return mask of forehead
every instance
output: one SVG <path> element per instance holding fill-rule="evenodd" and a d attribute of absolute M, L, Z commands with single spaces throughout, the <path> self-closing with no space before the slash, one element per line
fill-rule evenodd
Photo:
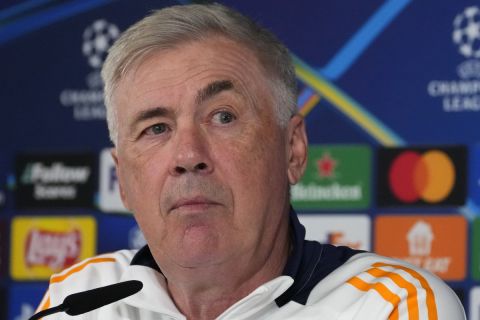
<path fill-rule="evenodd" d="M 246 85 L 252 82 L 256 82 L 254 88 L 259 86 L 263 87 L 268 83 L 266 73 L 253 51 L 244 45 L 222 37 L 216 36 L 202 40 L 190 41 L 179 44 L 172 48 L 152 51 L 136 63 L 132 67 L 119 82 L 120 86 L 125 83 L 129 85 L 119 89 L 124 90 L 133 85 L 143 87 L 155 82 L 163 81 L 170 86 L 193 84 L 199 84 L 199 81 L 215 78 L 225 78 L 238 85 Z M 191 83 L 187 81 L 195 79 Z"/>

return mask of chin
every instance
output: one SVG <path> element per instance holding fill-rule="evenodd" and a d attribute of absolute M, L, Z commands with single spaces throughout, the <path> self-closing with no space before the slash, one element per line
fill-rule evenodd
<path fill-rule="evenodd" d="M 194 269 L 212 266 L 217 265 L 222 261 L 222 255 L 217 251 L 210 248 L 204 248 L 204 250 L 198 250 L 200 251 L 195 250 L 183 251 L 178 258 L 178 264 L 185 268 Z"/>
<path fill-rule="evenodd" d="M 197 262 L 204 260 L 210 261 L 215 255 L 219 248 L 220 239 L 218 234 L 208 226 L 195 226 L 186 228 L 180 241 L 180 250 L 179 250 L 186 261 Z"/>

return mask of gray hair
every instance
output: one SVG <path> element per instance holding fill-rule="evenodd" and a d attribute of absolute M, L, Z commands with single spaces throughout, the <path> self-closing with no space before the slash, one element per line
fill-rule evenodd
<path fill-rule="evenodd" d="M 194 4 L 192 5 L 178 5 L 155 11 L 126 30 L 110 49 L 102 70 L 102 76 L 104 83 L 104 93 L 108 127 L 111 141 L 116 145 L 118 136 L 118 128 L 116 112 L 113 100 L 114 92 L 122 78 L 134 65 L 140 62 L 152 51 L 171 49 L 185 42 L 202 40 L 217 34 L 244 45 L 255 54 L 267 74 L 275 101 L 276 116 L 278 124 L 282 127 L 286 127 L 291 116 L 296 113 L 296 104 L 297 86 L 294 67 L 288 50 L 272 33 L 236 11 L 219 4 L 212 4 L 204 5 Z"/>

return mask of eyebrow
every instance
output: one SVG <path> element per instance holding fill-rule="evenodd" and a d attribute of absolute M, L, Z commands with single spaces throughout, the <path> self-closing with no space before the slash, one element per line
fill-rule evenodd
<path fill-rule="evenodd" d="M 228 80 L 218 80 L 210 83 L 198 92 L 196 98 L 196 104 L 198 105 L 220 93 L 224 91 L 232 90 L 234 89 L 234 85 L 232 81 Z"/>
<path fill-rule="evenodd" d="M 167 116 L 172 114 L 173 112 L 167 108 L 163 107 L 156 107 L 154 108 L 153 108 L 141 111 L 135 116 L 130 126 L 132 130 L 133 131 L 140 122 L 150 119 L 154 118 Z"/>
<path fill-rule="evenodd" d="M 203 88 L 199 90 L 196 96 L 195 101 L 197 105 L 198 105 L 215 96 L 224 91 L 233 90 L 234 88 L 233 82 L 229 80 L 218 80 L 212 82 L 208 84 Z M 131 124 L 131 131 L 135 131 L 134 130 L 140 122 L 154 118 L 169 116 L 173 116 L 173 112 L 170 108 L 164 107 L 156 107 L 141 111 L 134 117 L 134 118 Z"/>

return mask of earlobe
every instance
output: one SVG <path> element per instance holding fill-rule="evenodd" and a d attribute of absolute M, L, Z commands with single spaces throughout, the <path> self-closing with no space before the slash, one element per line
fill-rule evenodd
<path fill-rule="evenodd" d="M 302 177 L 306 167 L 307 159 L 307 150 L 308 142 L 306 134 L 304 118 L 300 115 L 295 115 L 290 119 L 288 133 L 288 143 L 289 149 L 288 156 L 289 154 L 288 165 L 288 175 L 289 183 L 292 185 L 296 184 Z"/>
<path fill-rule="evenodd" d="M 118 161 L 117 152 L 116 148 L 111 148 L 110 151 L 110 153 L 113 159 L 116 167 L 118 165 Z"/>
<path fill-rule="evenodd" d="M 125 195 L 123 185 L 123 180 L 121 176 L 120 167 L 116 148 L 112 148 L 110 152 L 115 164 L 116 173 L 119 186 L 120 194 L 121 199 L 123 204 L 127 210 L 132 211 L 129 207 L 128 202 Z"/>

